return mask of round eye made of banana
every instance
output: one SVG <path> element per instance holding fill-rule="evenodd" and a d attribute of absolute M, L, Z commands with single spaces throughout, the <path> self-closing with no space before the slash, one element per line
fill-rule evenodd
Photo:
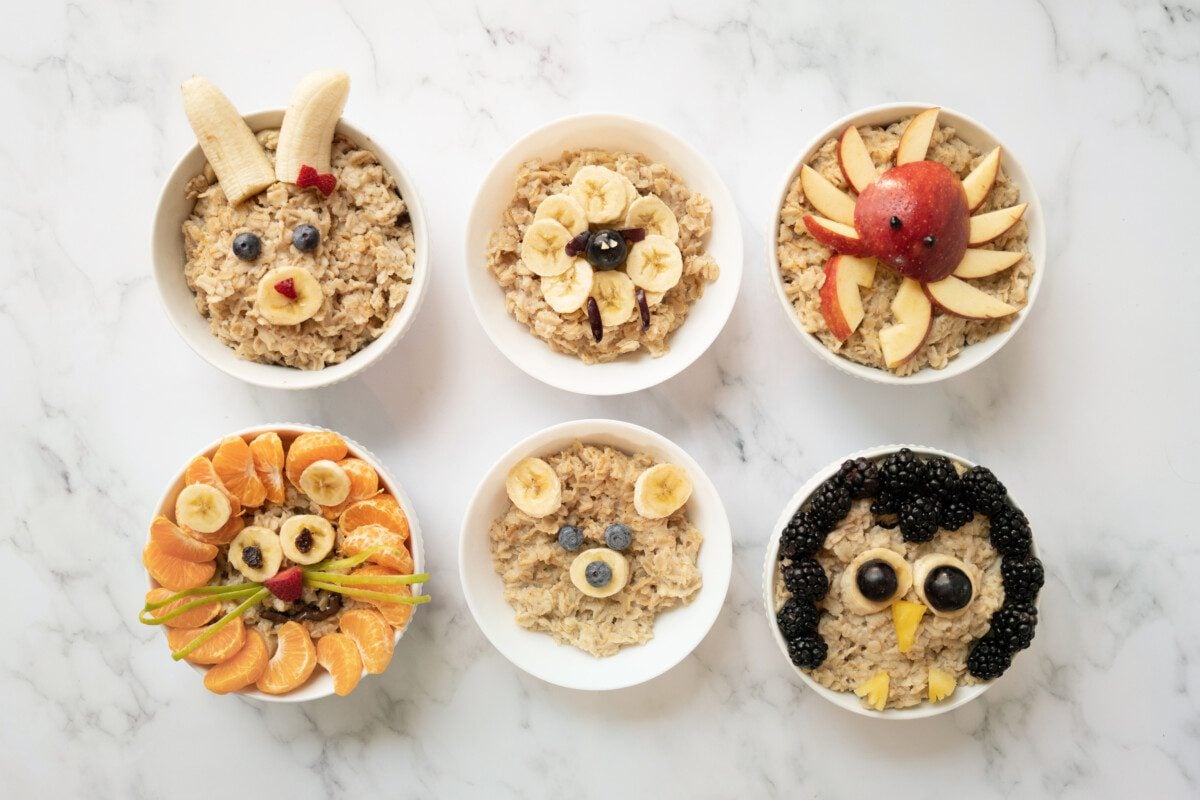
<path fill-rule="evenodd" d="M 841 593 L 843 602 L 850 611 L 860 614 L 872 614 L 883 610 L 907 593 L 912 586 L 913 570 L 900 554 L 888 548 L 874 548 L 865 551 L 856 556 L 841 575 Z"/>
<path fill-rule="evenodd" d="M 935 553 L 919 558 L 913 567 L 915 587 L 919 599 L 937 616 L 951 618 L 959 616 L 966 612 L 977 594 L 980 576 L 976 568 L 948 555 Z"/>

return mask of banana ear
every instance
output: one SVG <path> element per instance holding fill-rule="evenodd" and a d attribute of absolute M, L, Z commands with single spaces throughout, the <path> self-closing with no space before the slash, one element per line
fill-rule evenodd
<path fill-rule="evenodd" d="M 229 202 L 236 205 L 274 183 L 275 176 L 267 156 L 247 124 L 227 97 L 212 83 L 200 76 L 194 76 L 181 86 L 185 111 L 202 151 L 212 167 Z"/>
<path fill-rule="evenodd" d="M 276 153 L 275 176 L 279 181 L 293 183 L 297 181 L 301 167 L 310 166 L 320 173 L 329 173 L 331 168 L 331 145 L 335 129 L 347 99 L 350 85 L 349 75 L 339 70 L 319 70 L 304 77 L 295 89 L 281 125 Z"/>

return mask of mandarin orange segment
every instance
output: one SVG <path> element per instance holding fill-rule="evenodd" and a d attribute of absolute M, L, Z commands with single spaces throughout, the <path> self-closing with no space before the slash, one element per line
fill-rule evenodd
<path fill-rule="evenodd" d="M 410 532 L 407 518 L 397 499 L 389 494 L 384 493 L 353 503 L 339 517 L 339 530 L 349 533 L 364 525 L 381 525 L 398 534 L 405 540 L 409 539 Z"/>
<path fill-rule="evenodd" d="M 266 498 L 266 490 L 255 470 L 252 454 L 248 444 L 240 436 L 229 436 L 223 440 L 214 454 L 211 461 L 214 470 L 221 482 L 231 494 L 237 497 L 243 507 L 254 508 L 261 506 Z"/>
<path fill-rule="evenodd" d="M 206 585 L 216 571 L 214 561 L 200 562 L 191 561 L 168 554 L 152 540 L 143 550 L 143 562 L 148 572 L 159 584 L 174 592 Z"/>
<path fill-rule="evenodd" d="M 402 629 L 407 623 L 413 614 L 413 606 L 406 603 L 393 603 L 367 599 L 364 601 L 372 604 L 393 628 Z M 413 592 L 410 585 L 373 584 L 355 584 L 353 588 L 371 591 L 392 593 L 402 596 L 411 597 Z M 350 572 L 354 575 L 377 576 L 393 576 L 402 574 L 390 568 L 377 564 L 367 563 Z"/>
<path fill-rule="evenodd" d="M 239 690 L 256 682 L 265 671 L 269 658 L 268 648 L 265 639 L 257 630 L 249 630 L 242 646 L 233 656 L 211 667 L 207 672 L 204 679 L 205 686 L 214 693 L 223 694 Z"/>
<path fill-rule="evenodd" d="M 241 617 L 236 617 L 217 631 L 214 635 L 185 657 L 188 662 L 203 665 L 220 663 L 230 658 L 243 647 L 246 637 L 246 629 Z M 172 652 L 177 652 L 186 647 L 199 636 L 205 633 L 207 627 L 173 628 L 167 630 L 167 639 Z"/>
<path fill-rule="evenodd" d="M 301 473 L 315 461 L 324 460 L 339 461 L 347 456 L 348 450 L 347 444 L 338 434 L 328 431 L 314 431 L 302 434 L 295 439 L 287 451 L 285 462 L 285 472 L 288 479 L 292 484 L 298 487 Z"/>
<path fill-rule="evenodd" d="M 337 519 L 341 513 L 353 503 L 373 496 L 379 492 L 379 475 L 372 466 L 362 459 L 350 457 L 336 463 L 343 468 L 350 480 L 350 490 L 345 501 L 337 506 L 322 506 L 321 511 L 323 516 L 331 520 Z"/>
<path fill-rule="evenodd" d="M 362 675 L 363 665 L 357 644 L 349 636 L 339 633 L 329 633 L 317 640 L 316 649 L 318 664 L 328 671 L 333 680 L 335 694 L 341 696 L 349 694 L 358 684 Z"/>
<path fill-rule="evenodd" d="M 181 525 L 181 529 L 184 534 L 200 542 L 217 546 L 229 544 L 245 526 L 245 520 L 240 516 L 231 516 L 224 526 L 213 533 L 203 533 Z"/>
<path fill-rule="evenodd" d="M 216 472 L 211 461 L 207 457 L 199 456 L 192 460 L 185 469 L 184 480 L 186 486 L 199 483 L 214 486 L 222 490 L 230 500 L 231 506 L 231 515 L 235 517 L 241 514 L 241 503 L 238 497 L 231 492 L 222 482 Z"/>
<path fill-rule="evenodd" d="M 382 546 L 389 549 L 367 556 L 368 561 L 388 567 L 402 574 L 412 574 L 414 566 L 413 558 L 407 548 L 403 537 L 390 529 L 378 524 L 361 525 L 343 536 L 338 548 L 341 553 L 348 556 L 356 555 L 371 547 Z"/>
<path fill-rule="evenodd" d="M 177 558 L 197 562 L 211 561 L 216 557 L 218 550 L 216 546 L 199 541 L 187 535 L 174 523 L 164 516 L 159 515 L 152 522 L 150 528 L 150 539 L 164 552 Z"/>
<path fill-rule="evenodd" d="M 254 469 L 266 492 L 266 499 L 273 503 L 283 503 L 286 493 L 283 480 L 284 452 L 281 439 L 276 432 L 267 432 L 260 435 L 250 442 L 249 447 L 252 457 Z"/>
<path fill-rule="evenodd" d="M 277 644 L 275 653 L 269 660 L 265 670 L 255 683 L 259 690 L 269 694 L 282 694 L 292 691 L 308 680 L 317 665 L 316 649 L 307 630 L 294 620 L 283 624 L 277 631 Z"/>
<path fill-rule="evenodd" d="M 378 674 L 383 672 L 389 664 L 393 654 L 395 640 L 392 629 L 382 615 L 372 609 L 354 609 L 342 614 L 339 623 L 339 630 L 354 640 L 358 647 L 366 671 L 371 674 Z"/>
<path fill-rule="evenodd" d="M 169 628 L 195 628 L 205 625 L 216 617 L 220 613 L 221 605 L 219 601 L 214 601 L 185 612 L 163 624 Z M 155 617 L 160 617 L 177 609 L 182 606 L 202 598 L 194 597 L 183 597 L 161 608 L 148 612 Z M 163 602 L 176 593 L 171 590 L 161 587 L 150 590 L 147 594 L 145 600 L 146 604 Z"/>

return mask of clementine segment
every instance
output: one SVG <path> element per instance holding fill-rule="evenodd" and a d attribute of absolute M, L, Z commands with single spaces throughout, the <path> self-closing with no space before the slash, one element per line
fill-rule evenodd
<path fill-rule="evenodd" d="M 404 537 L 381 525 L 369 524 L 360 526 L 343 536 L 339 551 L 348 556 L 355 555 L 375 546 L 382 546 L 389 549 L 368 555 L 368 561 L 388 567 L 402 574 L 412 574 L 414 566 L 413 559 L 405 544 Z"/>
<path fill-rule="evenodd" d="M 371 674 L 378 674 L 384 672 L 392 657 L 395 643 L 393 631 L 381 614 L 371 609 L 356 609 L 343 613 L 339 622 L 339 630 L 353 639 L 357 645 L 366 671 Z"/>
<path fill-rule="evenodd" d="M 269 658 L 267 645 L 262 635 L 257 630 L 250 630 L 247 634 L 243 646 L 231 657 L 211 667 L 207 672 L 204 679 L 205 686 L 214 693 L 223 694 L 239 690 L 256 682 L 266 669 Z"/>
<path fill-rule="evenodd" d="M 263 485 L 267 500 L 273 503 L 283 503 L 286 494 L 283 479 L 284 453 L 281 439 L 276 432 L 269 432 L 258 435 L 249 445 L 255 472 Z"/>
<path fill-rule="evenodd" d="M 406 603 L 395 603 L 370 599 L 364 601 L 372 604 L 393 628 L 402 629 L 412 616 L 413 606 Z M 373 584 L 354 584 L 354 588 L 371 591 L 391 593 L 409 597 L 413 596 L 410 585 Z M 352 571 L 351 575 L 376 576 L 391 576 L 405 574 L 379 564 L 367 563 Z"/>
<path fill-rule="evenodd" d="M 338 434 L 327 431 L 316 431 L 303 433 L 293 441 L 287 452 L 285 462 L 285 472 L 288 480 L 298 488 L 300 476 L 307 467 L 319 460 L 338 461 L 346 457 L 348 450 L 347 444 Z"/>
<path fill-rule="evenodd" d="M 222 482 L 216 472 L 211 461 L 207 457 L 199 456 L 192 460 L 185 469 L 184 480 L 186 486 L 199 483 L 216 487 L 226 494 L 230 501 L 231 507 L 231 515 L 235 517 L 241 513 L 241 503 L 238 497 L 231 492 Z"/>
<path fill-rule="evenodd" d="M 230 658 L 243 647 L 246 637 L 246 628 L 241 618 L 237 617 L 220 629 L 209 639 L 184 658 L 189 662 L 203 665 L 220 663 Z M 167 630 L 167 639 L 173 653 L 186 647 L 206 631 L 207 627 L 173 628 Z"/>
<path fill-rule="evenodd" d="M 363 665 L 357 644 L 349 636 L 339 633 L 329 633 L 317 640 L 316 649 L 318 664 L 327 670 L 333 679 L 335 693 L 342 697 L 348 694 L 358 685 L 362 675 Z"/>
<path fill-rule="evenodd" d="M 202 626 L 214 619 L 220 613 L 221 605 L 218 601 L 214 601 L 185 612 L 163 624 L 170 628 L 194 628 Z M 194 597 L 183 597 L 161 608 L 148 612 L 155 617 L 160 617 L 200 598 Z M 162 587 L 150 590 L 147 594 L 145 599 L 147 604 L 162 602 L 166 600 L 176 592 Z"/>
<path fill-rule="evenodd" d="M 256 684 L 259 690 L 269 694 L 282 694 L 292 691 L 308 680 L 317 665 L 316 649 L 310 636 L 305 628 L 295 621 L 285 622 L 278 630 L 276 650 Z"/>
<path fill-rule="evenodd" d="M 206 585 L 216 571 L 214 561 L 197 562 L 179 558 L 169 554 L 152 540 L 143 550 L 143 562 L 148 572 L 159 584 L 174 592 Z"/>
<path fill-rule="evenodd" d="M 217 554 L 218 548 L 213 545 L 200 542 L 184 534 L 179 527 L 164 516 L 159 515 L 152 522 L 150 528 L 150 539 L 165 553 L 181 559 L 197 562 L 212 561 Z"/>
<path fill-rule="evenodd" d="M 221 482 L 229 492 L 237 497 L 243 507 L 254 508 L 261 506 L 266 498 L 266 490 L 255 470 L 251 451 L 247 443 L 239 436 L 230 436 L 223 440 L 213 456 L 211 462 L 214 470 Z"/>
<path fill-rule="evenodd" d="M 400 535 L 403 541 L 409 539 L 410 531 L 407 518 L 397 499 L 389 494 L 383 493 L 354 503 L 343 512 L 339 519 L 339 530 L 349 533 L 364 525 L 381 525 Z"/>

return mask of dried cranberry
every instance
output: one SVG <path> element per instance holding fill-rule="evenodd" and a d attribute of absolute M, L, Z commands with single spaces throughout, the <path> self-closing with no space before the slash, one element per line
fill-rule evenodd
<path fill-rule="evenodd" d="M 585 230 L 571 239 L 565 247 L 566 254 L 574 258 L 584 252 L 590 239 L 591 235 L 590 231 Z"/>
<path fill-rule="evenodd" d="M 242 549 L 242 559 L 246 565 L 253 569 L 257 569 L 261 567 L 263 563 L 261 550 L 256 546 L 249 546 Z"/>
<path fill-rule="evenodd" d="M 302 553 L 307 553 L 311 550 L 313 543 L 313 537 L 309 529 L 305 528 L 295 538 L 294 543 L 298 551 Z"/>
<path fill-rule="evenodd" d="M 630 228 L 618 230 L 618 232 L 628 243 L 635 243 L 643 241 L 646 236 L 645 228 Z"/>

